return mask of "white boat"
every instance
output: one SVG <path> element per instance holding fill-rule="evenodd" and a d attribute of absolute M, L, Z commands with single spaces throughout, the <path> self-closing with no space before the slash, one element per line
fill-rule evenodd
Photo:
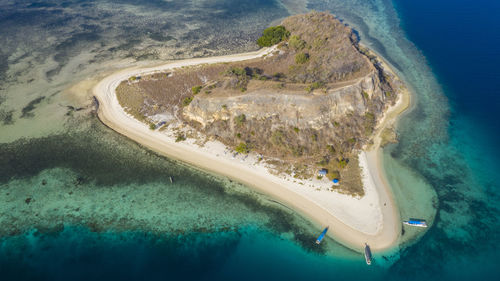
<path fill-rule="evenodd" d="M 410 218 L 408 221 L 403 221 L 403 224 L 410 225 L 410 226 L 423 227 L 423 228 L 427 227 L 426 221 L 421 219 Z"/>

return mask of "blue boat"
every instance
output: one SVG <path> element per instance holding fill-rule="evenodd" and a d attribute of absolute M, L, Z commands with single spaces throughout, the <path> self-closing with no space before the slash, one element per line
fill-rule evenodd
<path fill-rule="evenodd" d="M 322 240 L 326 234 L 329 228 L 328 225 L 322 232 L 319 236 L 316 241 L 316 244 L 320 244 Z"/>
<path fill-rule="evenodd" d="M 427 227 L 426 221 L 421 219 L 410 218 L 408 221 L 403 221 L 404 224 L 412 226 L 421 227 Z"/>

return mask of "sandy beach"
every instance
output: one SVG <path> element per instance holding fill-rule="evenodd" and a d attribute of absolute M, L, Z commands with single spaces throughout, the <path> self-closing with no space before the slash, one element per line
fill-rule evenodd
<path fill-rule="evenodd" d="M 143 145 L 159 153 L 192 165 L 207 171 L 222 175 L 244 184 L 279 201 L 312 221 L 320 229 L 326 226 L 331 226 L 328 235 L 350 248 L 361 251 L 365 242 L 374 250 L 381 250 L 391 247 L 396 243 L 401 232 L 401 219 L 390 188 L 385 177 L 380 155 L 381 132 L 386 128 L 393 126 L 399 114 L 409 106 L 409 94 L 406 92 L 399 96 L 397 104 L 390 108 L 376 128 L 374 142 L 367 150 L 360 152 L 359 161 L 362 170 L 365 195 L 361 199 L 331 191 L 329 181 L 316 179 L 299 180 L 289 176 L 271 174 L 265 164 L 258 162 L 258 155 L 236 155 L 220 142 L 208 142 L 201 146 L 195 143 L 195 139 L 189 139 L 183 142 L 175 142 L 174 132 L 152 130 L 146 125 L 126 113 L 117 100 L 115 90 L 120 82 L 130 77 L 192 65 L 240 61 L 256 58 L 272 53 L 275 48 L 265 48 L 255 52 L 217 57 L 200 58 L 177 61 L 153 67 L 143 68 L 132 68 L 119 71 L 105 78 L 94 87 L 93 92 L 99 103 L 98 115 L 102 122 L 114 130 Z"/>

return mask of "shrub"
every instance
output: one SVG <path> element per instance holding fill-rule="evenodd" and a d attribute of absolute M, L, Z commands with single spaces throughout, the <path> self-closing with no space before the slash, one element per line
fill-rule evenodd
<path fill-rule="evenodd" d="M 291 35 L 289 42 L 289 46 L 298 51 L 298 50 L 302 50 L 306 45 L 306 42 L 299 37 L 295 35 L 293 35 L 292 37 Z"/>
<path fill-rule="evenodd" d="M 225 74 L 228 75 L 233 75 L 239 77 L 246 76 L 247 74 L 246 70 L 242 68 L 238 67 L 232 67 L 226 71 Z"/>
<path fill-rule="evenodd" d="M 222 106 L 223 109 L 227 110 L 227 106 L 228 105 L 224 104 Z"/>
<path fill-rule="evenodd" d="M 192 88 L 192 94 L 195 95 L 199 93 L 200 93 L 200 92 L 202 88 L 202 86 L 195 86 L 193 87 Z"/>
<path fill-rule="evenodd" d="M 338 167 L 342 169 L 344 169 L 347 165 L 348 164 L 347 159 L 343 158 L 339 159 L 338 160 Z"/>
<path fill-rule="evenodd" d="M 315 82 L 314 82 L 310 84 L 310 85 L 305 88 L 305 90 L 309 92 L 314 90 L 317 89 L 324 87 L 326 85 L 323 82 L 319 81 Z"/>
<path fill-rule="evenodd" d="M 290 32 L 285 29 L 285 27 L 281 26 L 274 26 L 276 27 L 271 27 L 267 28 L 263 31 L 263 35 L 257 40 L 257 44 L 261 47 L 269 47 L 287 39 L 290 35 Z"/>
<path fill-rule="evenodd" d="M 298 127 L 294 127 L 293 130 L 297 133 L 299 133 L 300 129 Z"/>
<path fill-rule="evenodd" d="M 235 151 L 239 153 L 246 154 L 249 152 L 249 149 L 247 144 L 243 142 L 239 142 L 241 143 L 237 146 L 236 145 Z"/>
<path fill-rule="evenodd" d="M 272 75 L 272 76 L 274 80 L 278 80 L 282 79 L 286 77 L 284 73 L 278 72 L 277 72 Z"/>
<path fill-rule="evenodd" d="M 176 137 L 175 143 L 176 142 L 178 142 L 186 140 L 186 138 L 184 134 L 180 133 L 178 133 Z"/>
<path fill-rule="evenodd" d="M 365 135 L 371 135 L 376 124 L 375 116 L 374 114 L 370 112 L 366 112 L 364 118 Z"/>
<path fill-rule="evenodd" d="M 295 62 L 298 64 L 302 64 L 306 63 L 309 59 L 309 55 L 306 53 L 303 52 L 296 54 L 295 58 Z"/>
<path fill-rule="evenodd" d="M 330 154 L 332 154 L 332 155 L 336 153 L 336 151 L 333 145 L 327 145 L 327 149 Z"/>
<path fill-rule="evenodd" d="M 149 125 L 149 129 L 151 130 L 155 130 L 156 129 L 156 125 L 154 123 L 150 123 Z"/>
<path fill-rule="evenodd" d="M 282 131 L 281 130 L 277 130 L 272 133 L 270 141 L 271 141 L 271 143 L 277 146 L 280 146 L 284 144 L 284 135 Z"/>
<path fill-rule="evenodd" d="M 246 116 L 243 114 L 238 115 L 235 119 L 235 123 L 239 126 L 242 126 L 244 124 L 246 120 Z"/>
<path fill-rule="evenodd" d="M 187 106 L 192 102 L 193 98 L 194 97 L 189 96 L 191 97 L 186 97 L 183 101 L 183 106 Z"/>

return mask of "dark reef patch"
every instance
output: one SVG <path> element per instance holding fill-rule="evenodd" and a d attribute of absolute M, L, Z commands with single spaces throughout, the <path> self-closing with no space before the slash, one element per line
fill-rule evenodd
<path fill-rule="evenodd" d="M 13 116 L 14 110 L 8 110 L 0 109 L 0 123 L 1 121 L 3 125 L 10 125 L 14 124 Z"/>
<path fill-rule="evenodd" d="M 42 102 L 45 98 L 45 96 L 41 96 L 33 100 L 26 105 L 22 110 L 21 118 L 30 118 L 34 117 L 34 114 L 32 112 L 36 107 L 38 104 Z"/>

